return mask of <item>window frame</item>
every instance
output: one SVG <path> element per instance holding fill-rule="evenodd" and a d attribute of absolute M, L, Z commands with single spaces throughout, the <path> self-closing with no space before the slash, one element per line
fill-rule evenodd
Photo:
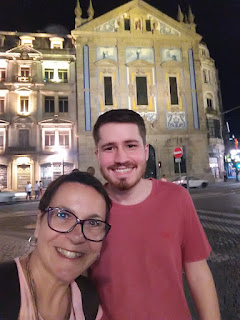
<path fill-rule="evenodd" d="M 29 113 L 29 96 L 20 96 L 20 114 L 25 114 Z"/>
<path fill-rule="evenodd" d="M 59 113 L 68 113 L 69 107 L 68 109 L 69 104 L 69 102 L 68 104 L 69 100 L 67 96 L 60 96 L 59 99 Z M 62 112 L 60 109 L 60 104 L 62 103 L 63 105 L 61 106 L 62 108 Z M 64 109 L 66 108 L 67 110 Z"/>
<path fill-rule="evenodd" d="M 53 96 L 44 96 L 44 113 L 55 113 L 55 97 Z M 53 105 L 51 105 L 51 102 L 53 102 Z M 47 111 L 47 106 L 48 108 L 49 111 Z M 50 108 L 53 107 L 53 110 Z M 47 104 L 48 101 L 48 106 Z"/>

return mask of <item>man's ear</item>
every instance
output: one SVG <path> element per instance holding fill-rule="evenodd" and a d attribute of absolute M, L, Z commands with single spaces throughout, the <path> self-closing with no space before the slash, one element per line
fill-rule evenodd
<path fill-rule="evenodd" d="M 149 155 L 149 144 L 146 144 L 145 147 L 145 157 L 146 161 L 148 161 Z"/>
<path fill-rule="evenodd" d="M 41 221 L 42 217 L 42 213 L 39 209 L 38 212 L 36 226 L 34 234 L 35 238 L 38 238 L 40 230 Z"/>
<path fill-rule="evenodd" d="M 95 149 L 95 153 L 94 151 L 96 159 L 99 164 L 99 153 L 98 149 Z"/>

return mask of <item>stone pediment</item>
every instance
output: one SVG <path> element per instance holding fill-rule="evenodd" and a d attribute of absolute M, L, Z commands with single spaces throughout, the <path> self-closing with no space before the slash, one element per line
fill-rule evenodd
<path fill-rule="evenodd" d="M 140 59 L 133 61 L 126 64 L 126 66 L 131 67 L 149 67 L 147 68 L 152 67 L 150 68 L 154 67 L 154 64 L 150 62 Z"/>
<path fill-rule="evenodd" d="M 20 45 L 20 46 L 13 48 L 7 51 L 7 53 L 14 53 L 23 54 L 23 52 L 26 52 L 28 54 L 43 55 L 39 51 L 29 46 L 25 45 Z"/>
<path fill-rule="evenodd" d="M 162 12 L 150 5 L 143 1 L 139 0 L 133 0 L 128 3 L 117 8 L 111 11 L 80 26 L 76 29 L 72 31 L 73 36 L 77 35 L 77 31 L 81 32 L 97 32 L 112 33 L 119 32 L 117 33 L 126 32 L 124 24 L 124 19 L 130 19 L 131 23 L 131 34 L 135 32 L 138 33 L 146 33 L 150 34 L 152 33 L 161 35 L 176 36 L 180 36 L 183 34 L 190 35 L 188 34 L 196 35 L 195 31 L 191 30 L 188 25 L 179 22 L 168 16 Z M 146 20 L 150 21 L 151 32 L 146 31 Z M 202 38 L 198 35 L 199 39 Z"/>
<path fill-rule="evenodd" d="M 55 115 L 54 117 L 40 121 L 41 122 L 38 122 L 39 125 L 45 127 L 45 126 L 48 127 L 54 126 L 58 125 L 56 126 L 62 126 L 60 125 L 66 126 L 68 127 L 73 125 L 75 123 L 72 121 L 68 120 L 59 118 L 58 115 Z"/>
<path fill-rule="evenodd" d="M 113 67 L 117 66 L 117 62 L 111 59 L 102 59 L 97 61 L 96 60 L 95 65 L 99 67 L 99 66 L 104 67 L 111 67 L 115 66 Z"/>
<path fill-rule="evenodd" d="M 0 120 L 0 127 L 2 128 L 3 127 L 7 127 L 9 124 L 9 122 L 2 120 Z"/>
<path fill-rule="evenodd" d="M 29 128 L 34 124 L 34 120 L 29 116 L 18 116 L 14 118 L 12 122 L 16 128 Z"/>

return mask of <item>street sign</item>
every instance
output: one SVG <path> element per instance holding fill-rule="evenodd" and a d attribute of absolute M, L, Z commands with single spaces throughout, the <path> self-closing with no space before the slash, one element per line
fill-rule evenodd
<path fill-rule="evenodd" d="M 175 158 L 175 163 L 181 163 L 181 158 Z"/>
<path fill-rule="evenodd" d="M 177 146 L 174 150 L 174 157 L 177 158 L 181 158 L 183 154 L 183 152 L 182 148 L 178 147 Z"/>

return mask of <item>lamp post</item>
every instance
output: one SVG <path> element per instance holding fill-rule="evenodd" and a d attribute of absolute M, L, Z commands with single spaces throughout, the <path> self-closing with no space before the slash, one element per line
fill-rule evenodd
<path fill-rule="evenodd" d="M 62 163 L 62 175 L 64 175 L 64 165 L 65 157 L 67 153 L 67 152 L 64 148 L 59 146 L 57 149 L 57 152 L 60 157 L 61 157 Z"/>

